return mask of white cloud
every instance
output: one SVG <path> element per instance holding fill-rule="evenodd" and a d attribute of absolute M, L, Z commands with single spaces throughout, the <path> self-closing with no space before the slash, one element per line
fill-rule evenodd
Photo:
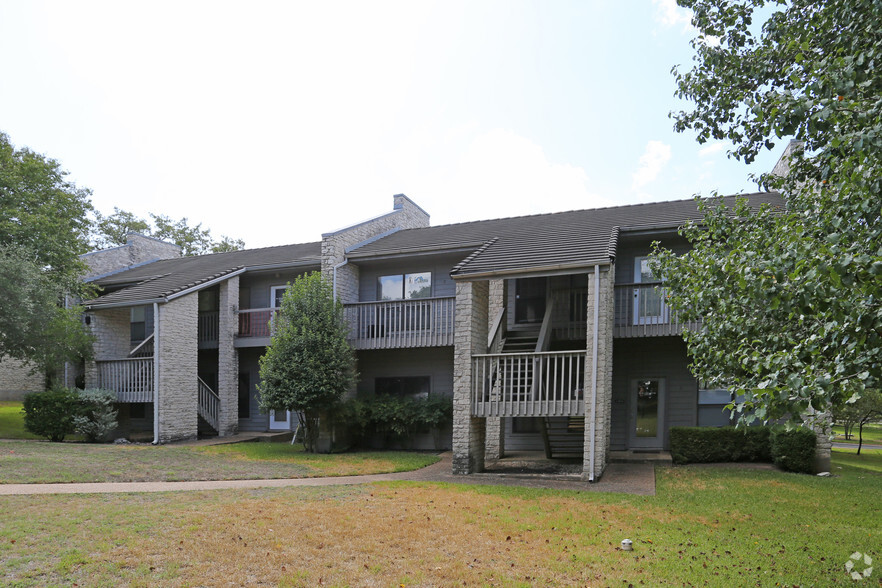
<path fill-rule="evenodd" d="M 677 5 L 676 0 L 653 0 L 656 9 L 654 16 L 655 20 L 666 27 L 675 27 L 682 24 L 684 31 L 691 29 L 691 23 L 692 13 L 687 9 L 682 8 Z"/>
<path fill-rule="evenodd" d="M 707 157 L 722 152 L 725 148 L 725 144 L 721 142 L 715 142 L 703 146 L 699 149 L 698 153 L 699 157 Z"/>
<path fill-rule="evenodd" d="M 632 177 L 632 189 L 639 190 L 656 179 L 662 170 L 671 158 L 671 147 L 663 142 L 655 140 L 650 140 L 647 144 L 646 148 L 639 161 L 639 167 Z"/>
<path fill-rule="evenodd" d="M 446 170 L 442 170 L 433 178 L 413 178 L 414 193 L 419 203 L 432 213 L 434 222 L 443 223 L 598 207 L 612 205 L 611 201 L 591 191 L 589 177 L 584 168 L 571 164 L 551 161 L 541 146 L 511 130 L 498 128 L 491 130 L 458 137 L 453 147 L 460 155 Z"/>

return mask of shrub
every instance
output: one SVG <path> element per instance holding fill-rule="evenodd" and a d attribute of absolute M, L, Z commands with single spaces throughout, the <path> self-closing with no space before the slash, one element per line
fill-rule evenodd
<path fill-rule="evenodd" d="M 345 423 L 349 432 L 363 444 L 373 437 L 381 438 L 384 446 L 397 441 L 405 445 L 410 445 L 417 433 L 440 429 L 452 422 L 452 398 L 443 396 L 414 397 L 380 396 L 366 396 L 346 401 L 341 404 L 335 414 L 337 420 Z"/>
<path fill-rule="evenodd" d="M 771 453 L 775 464 L 785 470 L 800 473 L 813 473 L 815 466 L 816 434 L 809 429 L 803 428 L 789 429 L 782 428 L 771 431 Z"/>
<path fill-rule="evenodd" d="M 87 389 L 79 392 L 78 396 L 79 404 L 79 414 L 73 417 L 74 428 L 77 433 L 82 434 L 87 442 L 98 442 L 105 441 L 113 430 L 117 428 L 117 410 L 113 407 L 116 400 L 116 394 L 112 391 L 104 389 Z"/>
<path fill-rule="evenodd" d="M 725 462 L 772 462 L 769 440 L 771 430 L 767 427 L 722 427 L 718 428 L 702 427 L 671 427 L 670 434 L 672 462 L 676 464 Z"/>
<path fill-rule="evenodd" d="M 76 391 L 65 388 L 53 388 L 45 391 L 27 394 L 23 399 L 24 422 L 25 428 L 32 433 L 44 437 L 54 442 L 62 442 L 67 434 L 74 433 L 74 419 L 79 413 L 79 396 Z"/>

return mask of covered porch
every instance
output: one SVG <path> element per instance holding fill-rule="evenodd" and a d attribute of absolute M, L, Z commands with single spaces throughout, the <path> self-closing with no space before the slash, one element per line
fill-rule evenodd
<path fill-rule="evenodd" d="M 581 273 L 501 277 L 457 282 L 454 399 L 453 473 L 466 474 L 484 471 L 488 463 L 496 464 L 506 456 L 506 429 L 510 430 L 512 421 L 533 423 L 536 437 L 542 439 L 546 459 L 563 457 L 577 461 L 581 477 L 591 482 L 601 475 L 607 462 L 613 315 L 613 266 L 599 266 Z"/>

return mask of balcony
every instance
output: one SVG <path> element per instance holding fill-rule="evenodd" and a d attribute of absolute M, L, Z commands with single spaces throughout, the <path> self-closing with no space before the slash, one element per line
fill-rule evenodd
<path fill-rule="evenodd" d="M 154 362 L 153 357 L 138 357 L 115 360 L 96 361 L 98 376 L 98 387 L 115 391 L 117 395 L 118 402 L 127 403 L 153 402 L 154 382 Z"/>
<path fill-rule="evenodd" d="M 198 312 L 198 345 L 200 349 L 204 349 L 217 348 L 219 339 L 219 311 L 212 311 L 208 312 Z"/>
<path fill-rule="evenodd" d="M 587 351 L 485 354 L 472 356 L 471 415 L 478 417 L 534 417 L 557 416 L 583 416 L 585 411 L 585 363 Z"/>
<path fill-rule="evenodd" d="M 272 334 L 272 319 L 279 310 L 278 308 L 261 308 L 257 309 L 243 309 L 238 312 L 238 335 L 235 343 L 236 347 L 263 346 L 269 345 Z"/>
<path fill-rule="evenodd" d="M 665 290 L 660 283 L 633 283 L 615 285 L 614 337 L 642 337 L 675 336 L 682 334 L 684 324 L 678 321 L 676 315 L 666 302 Z M 685 325 L 694 328 L 699 323 L 689 323 Z"/>
<path fill-rule="evenodd" d="M 419 299 L 372 302 L 363 302 L 345 305 L 344 310 L 346 320 L 350 328 L 350 344 L 356 349 L 381 349 L 450 346 L 454 345 L 454 331 L 455 297 L 436 297 Z"/>

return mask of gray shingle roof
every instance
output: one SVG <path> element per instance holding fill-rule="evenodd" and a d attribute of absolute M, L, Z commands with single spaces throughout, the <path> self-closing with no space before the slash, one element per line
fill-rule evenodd
<path fill-rule="evenodd" d="M 85 302 L 87 306 L 98 306 L 145 302 L 164 298 L 227 275 L 244 268 L 253 269 L 293 266 L 313 266 L 317 269 L 320 264 L 321 242 L 307 243 L 263 248 L 163 260 L 137 267 L 96 280 L 96 284 L 109 289 L 124 286 L 119 289 Z"/>
<path fill-rule="evenodd" d="M 452 275 L 461 277 L 508 272 L 513 273 L 582 267 L 607 263 L 614 257 L 618 231 L 646 229 L 677 228 L 689 219 L 696 219 L 698 215 L 695 199 L 641 204 L 508 218 L 403 230 L 353 250 L 349 256 L 355 259 L 390 256 L 429 250 L 464 247 L 482 248 L 467 257 L 452 270 Z M 742 195 L 755 207 L 762 205 L 783 206 L 783 200 L 777 192 Z M 733 206 L 736 196 L 730 196 L 723 199 L 728 206 Z"/>

